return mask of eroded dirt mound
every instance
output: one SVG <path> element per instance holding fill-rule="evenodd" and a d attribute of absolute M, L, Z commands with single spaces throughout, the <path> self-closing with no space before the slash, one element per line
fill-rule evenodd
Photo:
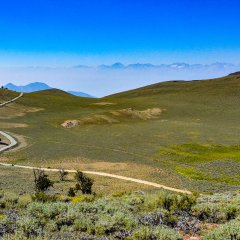
<path fill-rule="evenodd" d="M 132 118 L 145 120 L 152 119 L 159 117 L 162 112 L 163 111 L 159 108 L 153 108 L 141 111 L 133 109 L 134 108 L 126 108 L 128 109 L 124 109 L 117 111 L 112 112 L 113 115 L 116 116 L 126 116 Z"/>
<path fill-rule="evenodd" d="M 103 106 L 107 106 L 116 105 L 116 103 L 106 102 L 97 102 L 99 103 L 94 103 L 91 105 Z"/>
<path fill-rule="evenodd" d="M 130 121 L 133 120 L 144 120 L 157 119 L 161 114 L 163 110 L 159 108 L 154 108 L 143 110 L 142 111 L 131 108 L 126 108 L 128 109 L 123 109 L 111 112 L 89 116 L 78 120 L 67 120 L 63 123 L 61 125 L 62 127 L 67 128 L 71 128 L 75 127 L 79 125 L 98 124 L 111 124 Z"/>
<path fill-rule="evenodd" d="M 75 127 L 79 125 L 79 121 L 77 120 L 66 120 L 65 122 L 60 125 L 65 128 L 70 128 Z"/>

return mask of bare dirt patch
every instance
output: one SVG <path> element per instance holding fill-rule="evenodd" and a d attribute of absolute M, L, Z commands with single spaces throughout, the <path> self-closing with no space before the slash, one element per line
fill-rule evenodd
<path fill-rule="evenodd" d="M 159 108 L 152 108 L 140 111 L 132 108 L 126 108 L 128 109 L 123 109 L 115 111 L 102 114 L 94 115 L 82 118 L 83 119 L 77 120 L 66 120 L 63 124 L 62 122 L 61 126 L 67 128 L 72 128 L 80 125 L 95 124 L 111 124 L 129 121 L 130 120 L 146 120 L 157 119 L 165 109 L 163 110 Z"/>
<path fill-rule="evenodd" d="M 116 103 L 106 102 L 97 102 L 99 103 L 94 103 L 91 105 L 103 106 L 107 106 L 116 105 Z"/>
<path fill-rule="evenodd" d="M 52 168 L 56 167 L 57 168 L 60 166 L 66 169 L 67 169 L 70 167 L 74 169 L 78 169 L 85 170 L 94 171 L 98 170 L 99 171 L 120 172 L 124 171 L 128 169 L 131 167 L 128 163 L 124 163 L 120 162 L 114 163 L 102 161 L 100 162 L 92 162 L 92 160 L 85 159 L 81 160 L 77 159 L 76 160 L 75 162 L 73 158 L 71 161 L 71 162 L 63 160 L 59 163 L 60 162 L 52 162 L 51 166 Z"/>
<path fill-rule="evenodd" d="M 5 106 L 1 108 L 0 109 L 0 119 L 10 119 L 16 117 L 21 117 L 28 113 L 32 113 L 40 111 L 41 111 L 45 110 L 41 108 L 36 108 L 28 107 L 14 103 L 12 103 L 10 104 Z"/>
<path fill-rule="evenodd" d="M 1 122 L 0 123 L 0 128 L 6 129 L 17 128 L 26 128 L 28 125 L 27 124 L 15 123 Z"/>

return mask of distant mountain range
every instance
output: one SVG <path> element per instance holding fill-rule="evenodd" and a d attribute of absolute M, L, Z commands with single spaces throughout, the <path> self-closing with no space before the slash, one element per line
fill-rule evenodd
<path fill-rule="evenodd" d="M 164 69 L 192 69 L 190 68 L 197 69 L 202 69 L 200 68 L 209 69 L 213 68 L 216 69 L 222 69 L 232 67 L 240 67 L 240 65 L 237 65 L 229 63 L 223 63 L 219 62 L 210 64 L 189 64 L 180 62 L 169 64 L 164 64 L 156 65 L 148 63 L 136 63 L 125 65 L 120 62 L 117 62 L 111 65 L 105 65 L 105 64 L 95 67 L 88 66 L 82 65 L 74 66 L 74 68 L 89 68 L 108 69 L 147 69 L 151 68 Z"/>
<path fill-rule="evenodd" d="M 26 92 L 26 93 L 38 91 L 50 89 L 52 88 L 47 85 L 47 84 L 39 82 L 34 82 L 36 83 L 31 83 L 27 85 L 22 86 L 18 86 L 11 83 L 6 84 L 4 87 L 9 89 L 10 90 L 20 92 Z"/>
<path fill-rule="evenodd" d="M 62 89 L 72 90 L 71 94 L 79 96 L 89 97 L 89 94 L 84 94 L 89 92 L 93 96 L 101 97 L 111 95 L 111 94 L 141 87 L 147 85 L 169 80 L 203 80 L 225 76 L 234 72 L 240 71 L 240 64 L 235 64 L 220 62 L 208 64 L 191 64 L 182 62 L 159 64 L 154 64 L 150 62 L 142 63 L 134 62 L 130 64 L 125 64 L 117 61 L 116 63 L 93 66 L 81 65 L 75 65 L 63 67 L 39 66 L 32 66 L 5 68 L 0 68 L 0 82 L 4 85 L 13 81 L 17 76 L 19 84 L 20 85 L 27 79 L 28 81 L 34 83 L 27 86 L 8 86 L 9 89 L 14 89 L 18 91 L 27 92 L 37 91 L 50 88 L 51 84 L 55 82 L 54 87 Z M 41 86 L 42 78 L 48 86 Z M 80 89 L 84 92 L 75 92 Z"/>
<path fill-rule="evenodd" d="M 51 89 L 53 88 L 44 83 L 39 82 L 35 82 L 22 86 L 18 86 L 11 83 L 6 84 L 4 87 L 10 90 L 19 92 L 23 92 L 27 93 L 39 91 Z M 67 91 L 68 93 L 76 96 L 83 97 L 93 98 L 94 97 L 86 93 L 74 91 Z"/>

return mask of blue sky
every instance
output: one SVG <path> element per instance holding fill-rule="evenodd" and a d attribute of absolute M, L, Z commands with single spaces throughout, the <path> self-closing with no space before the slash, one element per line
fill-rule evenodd
<path fill-rule="evenodd" d="M 34 63 L 32 65 L 45 64 L 63 64 L 85 63 L 90 64 L 120 61 L 127 63 L 134 61 L 141 62 L 166 63 L 178 61 L 186 61 L 192 63 L 213 62 L 222 61 L 239 63 L 240 43 L 239 18 L 240 0 L 118 0 L 20 0 L 0 0 L 0 65 L 8 63 L 13 65 Z"/>
<path fill-rule="evenodd" d="M 86 92 L 95 96 L 102 96 L 166 80 L 183 80 L 202 79 L 223 76 L 240 69 L 240 19 L 239 14 L 240 0 L 0 0 L 0 86 L 10 82 L 21 85 L 37 81 L 44 82 L 56 88 Z M 102 70 L 96 67 L 91 69 L 77 69 L 72 67 L 78 65 L 84 65 L 97 66 L 103 64 L 112 64 L 116 62 L 121 62 L 125 64 L 136 63 L 168 64 L 178 62 L 209 64 L 216 62 L 223 62 L 234 63 L 236 66 L 226 65 L 211 65 L 198 68 L 188 67 L 182 69 L 164 68 L 157 69 L 153 68 L 142 70 L 137 69 L 119 70 Z"/>

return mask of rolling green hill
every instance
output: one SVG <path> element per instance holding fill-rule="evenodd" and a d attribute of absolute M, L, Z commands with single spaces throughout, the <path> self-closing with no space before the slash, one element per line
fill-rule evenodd
<path fill-rule="evenodd" d="M 100 99 L 93 99 L 76 97 L 59 90 L 54 89 L 27 94 L 16 103 L 16 109 L 25 109 L 23 114 L 12 117 L 6 121 L 11 126 L 6 129 L 28 143 L 27 147 L 20 147 L 18 151 L 6 153 L 3 158 L 15 163 L 41 166 L 73 168 L 87 170 L 99 170 L 153 181 L 170 186 L 194 191 L 209 192 L 232 190 L 239 188 L 240 180 L 240 121 L 240 73 L 221 78 L 201 81 L 174 81 L 161 83 L 113 95 Z M 78 122 L 77 126 L 68 129 L 60 125 L 67 120 L 74 120 Z M 143 117 L 143 114 L 151 112 L 154 109 L 160 109 L 160 114 L 153 117 Z M 0 121 L 0 128 L 5 130 L 6 119 Z M 17 123 L 23 126 L 17 127 Z"/>

